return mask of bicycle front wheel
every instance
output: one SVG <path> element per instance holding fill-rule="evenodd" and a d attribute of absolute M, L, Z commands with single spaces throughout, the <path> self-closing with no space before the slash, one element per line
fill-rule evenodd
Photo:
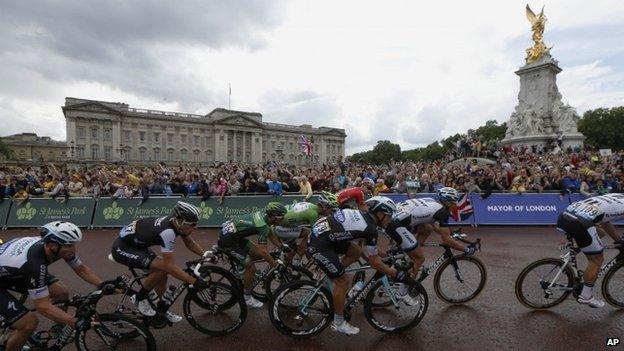
<path fill-rule="evenodd" d="M 606 274 L 602 282 L 602 292 L 604 297 L 607 302 L 615 307 L 620 308 L 624 308 L 624 262 L 621 261 L 611 268 Z"/>
<path fill-rule="evenodd" d="M 564 262 L 560 259 L 552 258 L 548 258 L 535 261 L 522 270 L 515 283 L 515 292 L 518 299 L 524 306 L 534 309 L 545 309 L 553 307 L 559 304 L 565 300 L 573 290 L 574 280 L 574 275 L 570 267 L 564 266 Z"/>
<path fill-rule="evenodd" d="M 247 307 L 239 291 L 229 285 L 221 283 L 211 283 L 205 289 L 198 291 L 189 291 L 185 297 L 183 303 L 183 311 L 188 322 L 197 330 L 205 334 L 213 336 L 223 336 L 231 333 L 238 329 L 244 324 L 247 314 Z M 233 298 L 237 303 L 230 304 Z"/>
<path fill-rule="evenodd" d="M 401 285 L 390 281 L 384 284 L 384 279 L 380 279 L 375 284 L 364 300 L 364 311 L 367 320 L 374 328 L 386 333 L 393 333 L 398 332 L 412 328 L 422 320 L 428 308 L 428 297 L 424 288 L 421 284 L 416 282 L 412 285 L 408 287 L 408 296 L 401 298 L 399 291 Z"/>
<path fill-rule="evenodd" d="M 445 261 L 436 272 L 434 278 L 434 289 L 438 297 L 445 302 L 453 304 L 459 304 L 467 302 L 477 297 L 484 287 L 487 279 L 487 272 L 484 264 L 476 257 L 460 255 Z"/>
<path fill-rule="evenodd" d="M 269 304 L 269 314 L 270 320 L 274 327 L 283 334 L 293 337 L 300 338 L 310 337 L 319 333 L 325 329 L 333 319 L 333 304 L 331 294 L 325 287 L 317 286 L 316 282 L 305 280 L 297 280 L 284 285 L 275 292 L 275 293 Z"/>
<path fill-rule="evenodd" d="M 125 315 L 112 313 L 98 315 L 97 322 L 93 324 L 89 330 L 78 333 L 75 340 L 75 344 L 78 350 L 156 350 L 156 343 L 153 336 L 147 327 L 138 321 Z M 137 335 L 133 338 L 128 338 L 124 336 L 130 334 Z"/>
<path fill-rule="evenodd" d="M 313 274 L 305 268 L 298 266 L 287 265 L 287 271 L 285 275 L 286 279 L 283 279 L 282 274 L 273 274 L 266 279 L 264 283 L 264 289 L 269 300 L 273 297 L 274 293 L 282 286 L 292 281 L 299 280 L 313 280 Z"/>

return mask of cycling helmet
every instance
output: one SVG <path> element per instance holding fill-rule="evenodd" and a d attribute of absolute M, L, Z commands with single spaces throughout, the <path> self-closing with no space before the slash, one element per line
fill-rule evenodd
<path fill-rule="evenodd" d="M 451 187 L 444 187 L 437 190 L 437 194 L 440 201 L 449 201 L 456 202 L 459 198 L 459 194 L 457 190 Z"/>
<path fill-rule="evenodd" d="M 333 208 L 338 208 L 339 206 L 337 195 L 333 193 L 325 191 L 322 191 L 321 194 L 318 199 L 317 204 L 323 206 Z"/>
<path fill-rule="evenodd" d="M 285 206 L 282 203 L 278 202 L 269 202 L 266 207 L 265 211 L 268 216 L 283 216 L 286 214 L 287 210 Z"/>
<path fill-rule="evenodd" d="M 375 186 L 375 182 L 370 178 L 367 177 L 362 180 L 362 185 L 367 187 L 372 188 Z"/>
<path fill-rule="evenodd" d="M 369 209 L 369 213 L 375 213 L 382 212 L 389 215 L 393 215 L 397 209 L 396 205 L 390 198 L 383 196 L 374 196 L 367 200 L 366 199 L 366 203 Z"/>
<path fill-rule="evenodd" d="M 82 233 L 80 229 L 74 224 L 69 222 L 59 221 L 55 221 L 46 224 L 40 228 L 40 234 L 43 242 L 49 243 L 50 242 L 56 243 L 62 245 L 73 244 L 82 241 Z"/>
<path fill-rule="evenodd" d="M 200 221 L 200 210 L 195 206 L 189 203 L 178 201 L 172 212 L 172 216 L 177 219 L 182 220 L 187 222 L 191 222 L 195 223 Z"/>

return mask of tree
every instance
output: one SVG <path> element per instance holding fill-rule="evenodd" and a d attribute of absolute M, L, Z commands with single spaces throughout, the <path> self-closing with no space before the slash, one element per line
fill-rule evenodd
<path fill-rule="evenodd" d="M 587 137 L 585 144 L 598 148 L 610 148 L 616 150 L 621 149 L 624 144 L 624 106 L 610 108 L 601 108 L 586 111 L 578 123 L 578 130 Z"/>
<path fill-rule="evenodd" d="M 350 157 L 355 161 L 373 164 L 380 164 L 389 163 L 391 159 L 396 161 L 401 159 L 401 149 L 398 144 L 394 144 L 387 140 L 381 140 L 377 142 L 377 144 L 372 150 L 355 154 Z"/>
<path fill-rule="evenodd" d="M 494 120 L 488 120 L 485 125 L 480 127 L 475 131 L 476 135 L 485 141 L 490 141 L 501 140 L 504 138 L 507 127 L 505 122 L 498 126 L 498 121 Z"/>

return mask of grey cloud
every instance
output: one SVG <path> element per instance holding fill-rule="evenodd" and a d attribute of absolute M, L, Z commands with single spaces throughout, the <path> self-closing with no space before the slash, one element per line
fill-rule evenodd
<path fill-rule="evenodd" d="M 134 1 L 125 2 L 115 1 L 2 1 L 0 19 L 0 74 L 22 70 L 32 71 L 49 81 L 60 82 L 84 81 L 95 82 L 141 97 L 177 102 L 184 111 L 193 112 L 213 102 L 213 93 L 205 81 L 201 82 L 191 73 L 175 71 L 181 63 L 177 57 L 183 57 L 187 48 L 205 48 L 216 50 L 228 47 L 240 47 L 249 50 L 261 49 L 267 45 L 266 34 L 280 22 L 282 3 L 274 1 L 186 1 L 168 2 Z M 0 92 L 11 94 L 10 82 L 0 83 Z"/>
<path fill-rule="evenodd" d="M 270 91 L 263 95 L 261 99 L 261 103 L 265 112 L 264 114 L 268 120 L 298 125 L 301 124 L 311 124 L 316 127 L 321 126 L 338 126 L 343 115 L 342 109 L 338 105 L 333 98 L 310 91 L 287 92 L 279 91 Z"/>

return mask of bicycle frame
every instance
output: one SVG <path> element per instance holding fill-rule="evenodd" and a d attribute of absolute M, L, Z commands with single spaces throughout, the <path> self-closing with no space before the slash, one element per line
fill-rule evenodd
<path fill-rule="evenodd" d="M 442 244 L 433 243 L 429 244 L 430 243 L 426 243 L 422 246 L 429 247 L 442 247 L 444 250 L 443 254 L 438 257 L 432 264 L 427 267 L 424 267 L 422 272 L 420 276 L 418 277 L 417 282 L 421 282 L 424 280 L 433 272 L 443 263 L 448 259 L 452 259 L 454 257 L 452 253 L 451 249 L 448 245 Z"/>

